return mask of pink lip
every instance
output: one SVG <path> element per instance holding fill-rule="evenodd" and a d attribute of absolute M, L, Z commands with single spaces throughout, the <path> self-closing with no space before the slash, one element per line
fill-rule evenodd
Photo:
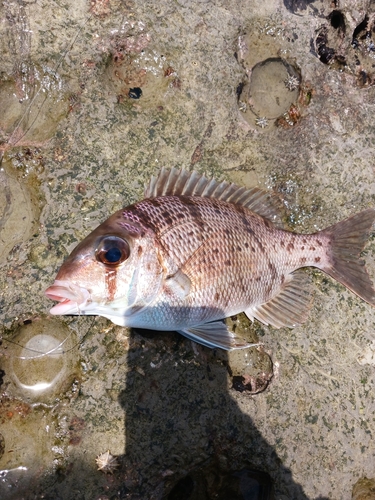
<path fill-rule="evenodd" d="M 51 299 L 60 302 L 50 309 L 50 314 L 56 315 L 73 314 L 79 312 L 79 307 L 85 305 L 90 297 L 90 293 L 86 289 L 67 281 L 55 280 L 54 284 L 45 291 L 46 296 Z"/>

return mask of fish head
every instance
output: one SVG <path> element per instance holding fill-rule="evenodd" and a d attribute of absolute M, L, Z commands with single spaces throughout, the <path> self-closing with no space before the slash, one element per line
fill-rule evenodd
<path fill-rule="evenodd" d="M 54 315 L 99 315 L 110 318 L 116 324 L 130 326 L 128 318 L 137 313 L 153 301 L 162 287 L 164 271 L 153 231 L 131 217 L 131 213 L 120 210 L 110 217 L 83 240 L 71 253 L 59 270 L 54 283 L 45 292 L 47 297 L 58 302 L 49 312 Z"/>

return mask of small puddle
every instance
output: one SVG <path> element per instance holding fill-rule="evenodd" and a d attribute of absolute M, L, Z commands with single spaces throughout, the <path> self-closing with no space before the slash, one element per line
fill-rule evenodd
<path fill-rule="evenodd" d="M 7 393 L 29 402 L 42 402 L 48 404 L 53 403 L 57 398 L 61 398 L 69 389 L 78 371 L 78 353 L 74 348 L 77 344 L 76 335 L 66 325 L 55 319 L 43 319 L 34 321 L 19 328 L 10 342 L 6 342 L 5 358 L 1 368 L 5 371 L 5 386 Z"/>

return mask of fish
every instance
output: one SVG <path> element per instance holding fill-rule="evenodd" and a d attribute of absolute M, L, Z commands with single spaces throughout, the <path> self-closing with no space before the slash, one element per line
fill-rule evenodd
<path fill-rule="evenodd" d="M 248 189 L 226 181 L 218 182 L 192 171 L 162 168 L 145 188 L 144 199 L 116 212 L 94 230 L 75 248 L 62 265 L 53 284 L 45 292 L 47 297 L 58 302 L 49 312 L 53 315 L 100 315 L 121 326 L 159 331 L 176 331 L 194 341 L 209 347 L 230 350 L 251 346 L 229 330 L 222 319 L 244 312 L 248 318 L 276 328 L 291 328 L 306 322 L 312 305 L 312 292 L 310 280 L 303 268 L 315 267 L 332 277 L 371 305 L 375 306 L 375 290 L 360 255 L 365 245 L 375 220 L 375 209 L 369 208 L 323 230 L 310 234 L 296 234 L 284 228 L 276 194 L 255 187 Z"/>

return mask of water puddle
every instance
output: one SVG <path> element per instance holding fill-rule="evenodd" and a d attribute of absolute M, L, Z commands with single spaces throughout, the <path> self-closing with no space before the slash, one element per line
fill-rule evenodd
<path fill-rule="evenodd" d="M 22 67 L 18 68 L 15 73 L 15 78 L 7 75 L 0 79 L 0 108 L 2 112 L 0 119 L 0 150 L 4 150 L 15 145 L 22 146 L 40 146 L 53 137 L 60 121 L 68 112 L 68 102 L 64 94 L 63 84 L 58 74 L 52 68 L 34 66 L 25 62 Z"/>
<path fill-rule="evenodd" d="M 10 382 L 7 388 L 7 393 L 20 397 L 25 401 L 34 401 L 48 403 L 53 403 L 56 398 L 61 398 L 70 387 L 77 374 L 78 355 L 76 350 L 77 340 L 75 333 L 60 321 L 48 318 L 35 321 L 20 327 L 10 341 L 5 341 L 6 345 L 5 357 L 2 367 Z M 4 382 L 7 384 L 7 377 Z"/>
<path fill-rule="evenodd" d="M 134 23 L 125 26 L 120 30 L 116 30 L 109 39 L 102 42 L 108 57 L 106 70 L 103 76 L 103 83 L 108 89 L 109 93 L 115 95 L 119 103 L 126 103 L 138 106 L 143 109 L 152 108 L 162 105 L 170 89 L 179 89 L 181 83 L 176 71 L 166 57 L 155 50 L 148 47 L 151 41 L 150 36 L 146 31 L 143 23 Z"/>
<path fill-rule="evenodd" d="M 9 395 L 20 397 L 23 401 L 53 404 L 57 398 L 61 398 L 71 387 L 74 380 L 78 374 L 78 352 L 74 348 L 77 344 L 77 339 L 75 333 L 59 320 L 47 318 L 35 321 L 20 327 L 15 333 L 11 340 L 4 340 L 4 344 L 2 368 L 5 373 L 4 387 Z"/>
<path fill-rule="evenodd" d="M 311 97 L 311 91 L 302 79 L 302 70 L 295 64 L 292 40 L 277 23 L 273 24 L 270 20 L 258 19 L 248 33 L 239 37 L 238 46 L 238 59 L 246 72 L 246 78 L 237 88 L 239 110 L 243 119 L 252 128 L 262 131 L 272 131 L 277 125 L 286 128 L 293 127 L 303 115 Z"/>
<path fill-rule="evenodd" d="M 1 354 L 2 394 L 0 409 L 0 498 L 20 498 L 33 488 L 33 481 L 48 471 L 52 472 L 65 455 L 63 441 L 67 439 L 61 425 L 64 415 L 63 409 L 68 401 L 77 393 L 80 375 L 76 333 L 66 325 L 55 319 L 44 318 L 19 326 L 10 340 L 3 338 Z"/>

